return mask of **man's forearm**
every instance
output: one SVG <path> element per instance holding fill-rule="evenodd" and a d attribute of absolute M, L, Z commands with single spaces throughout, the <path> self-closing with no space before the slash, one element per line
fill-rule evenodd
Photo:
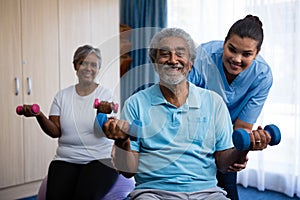
<path fill-rule="evenodd" d="M 237 149 L 233 148 L 232 149 L 228 149 L 223 151 L 217 152 L 215 155 L 217 168 L 221 171 L 224 172 L 226 172 L 229 167 L 230 166 L 235 163 L 239 163 L 242 164 L 246 161 L 247 157 L 247 155 L 249 151 L 238 151 Z"/>
<path fill-rule="evenodd" d="M 126 140 L 116 140 L 113 148 L 113 152 L 112 154 L 114 165 L 125 177 L 133 177 L 137 170 L 138 160 L 138 153 L 130 150 L 130 140 L 128 139 Z"/>

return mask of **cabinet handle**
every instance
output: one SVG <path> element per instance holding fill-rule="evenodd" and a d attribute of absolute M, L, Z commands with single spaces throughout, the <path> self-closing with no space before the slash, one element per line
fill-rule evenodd
<path fill-rule="evenodd" d="M 32 82 L 30 77 L 27 77 L 27 79 L 28 89 L 27 94 L 30 95 L 32 90 Z"/>
<path fill-rule="evenodd" d="M 19 80 L 16 76 L 15 78 L 15 94 L 17 97 L 19 93 L 20 83 L 19 85 Z"/>

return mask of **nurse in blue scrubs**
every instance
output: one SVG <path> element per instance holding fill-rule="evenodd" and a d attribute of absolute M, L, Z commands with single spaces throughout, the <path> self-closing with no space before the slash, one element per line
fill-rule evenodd
<path fill-rule="evenodd" d="M 222 96 L 229 110 L 234 129 L 244 128 L 247 132 L 251 132 L 254 124 L 259 116 L 269 93 L 273 81 L 271 69 L 264 59 L 259 54 L 264 36 L 262 27 L 262 23 L 257 16 L 247 15 L 244 19 L 240 19 L 232 25 L 224 41 L 213 41 L 200 45 L 197 50 L 197 54 L 193 68 L 188 77 L 189 81 L 200 87 L 203 87 L 215 91 Z M 217 172 L 218 185 L 226 190 L 230 199 L 234 200 L 238 200 L 238 195 L 236 182 L 237 172 L 246 167 L 246 159 L 244 164 L 234 164 L 228 169 L 228 173 Z"/>

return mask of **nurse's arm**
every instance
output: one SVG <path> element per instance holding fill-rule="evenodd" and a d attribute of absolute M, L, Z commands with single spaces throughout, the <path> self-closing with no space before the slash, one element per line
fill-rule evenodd
<path fill-rule="evenodd" d="M 238 118 L 237 118 L 234 123 L 233 129 L 235 130 L 243 128 L 245 130 L 249 133 L 252 131 L 253 125 L 254 124 L 250 124 L 246 122 L 241 120 Z"/>

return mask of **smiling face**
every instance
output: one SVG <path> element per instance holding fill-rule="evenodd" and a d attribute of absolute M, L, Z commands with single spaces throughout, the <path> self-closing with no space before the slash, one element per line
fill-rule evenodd
<path fill-rule="evenodd" d="M 186 79 L 188 73 L 192 67 L 192 63 L 190 60 L 190 55 L 188 46 L 185 40 L 179 37 L 172 36 L 168 37 L 162 39 L 159 44 L 157 48 L 157 52 L 156 59 L 154 65 L 155 70 L 159 75 L 161 83 L 168 85 L 175 85 L 180 83 Z"/>
<path fill-rule="evenodd" d="M 237 75 L 249 67 L 258 54 L 257 47 L 258 42 L 255 40 L 247 37 L 243 38 L 242 38 L 237 35 L 232 35 L 227 41 L 224 45 L 224 51 L 222 59 L 225 70 L 225 72 L 228 82 L 231 83 Z"/>
<path fill-rule="evenodd" d="M 99 67 L 100 68 L 98 63 L 99 63 L 97 56 L 93 53 L 92 53 L 88 55 L 87 56 L 87 57 L 83 59 L 80 59 L 76 65 L 76 69 L 79 82 L 79 83 L 90 84 L 88 83 L 93 83 L 99 71 Z"/>

